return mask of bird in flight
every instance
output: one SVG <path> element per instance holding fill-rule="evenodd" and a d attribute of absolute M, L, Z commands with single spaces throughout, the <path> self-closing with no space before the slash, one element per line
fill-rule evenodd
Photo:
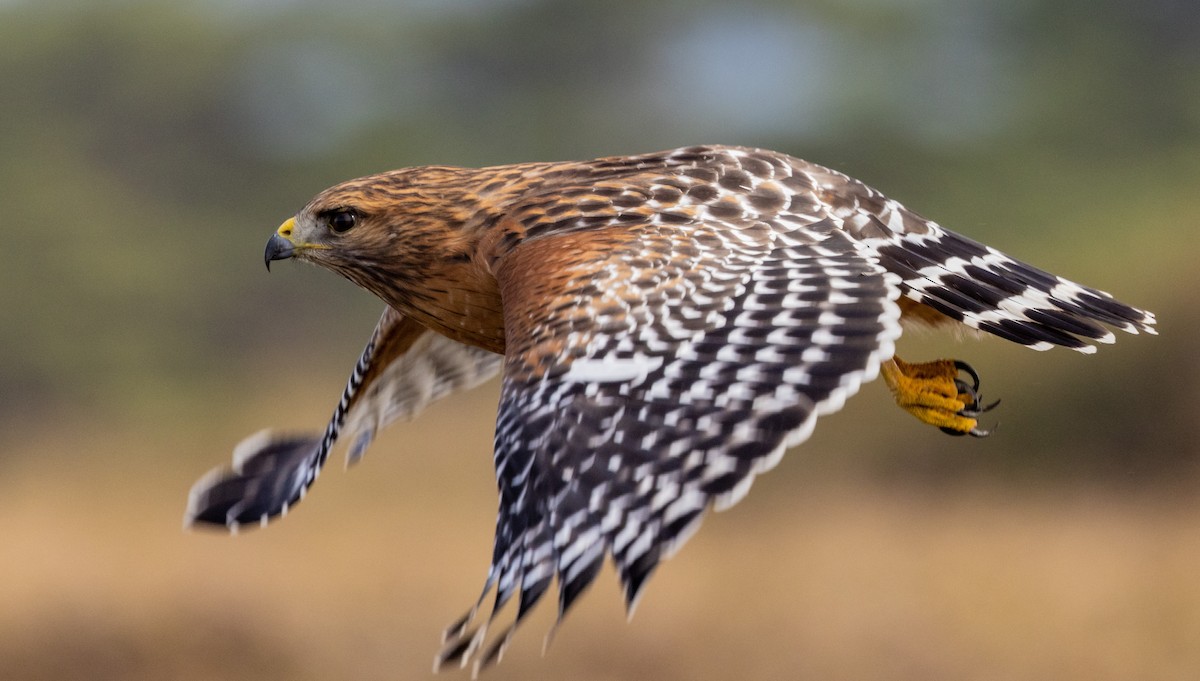
<path fill-rule="evenodd" d="M 237 445 L 231 468 L 217 468 L 194 484 L 185 522 L 228 528 L 264 524 L 304 498 L 338 437 L 348 440 L 348 462 L 357 461 L 380 428 L 415 416 L 433 400 L 503 375 L 493 449 L 500 502 L 490 569 L 476 605 L 447 629 L 437 663 L 484 666 L 499 659 L 521 620 L 556 581 L 559 621 L 611 556 L 631 613 L 651 572 L 696 530 L 706 509 L 731 507 L 747 492 L 752 480 L 811 434 L 817 417 L 835 412 L 865 383 L 882 374 L 900 408 L 948 433 L 982 436 L 980 382 L 972 367 L 954 359 L 911 364 L 894 356 L 894 343 L 905 327 L 969 328 L 1042 351 L 1057 345 L 1088 353 L 1116 339 L 1112 330 L 1155 333 L 1153 314 L 1118 302 L 1107 293 L 1055 276 L 944 228 L 842 173 L 777 152 L 737 147 L 699 146 L 643 155 L 483 168 L 420 166 L 351 180 L 321 192 L 269 238 L 264 259 L 306 261 L 337 272 L 387 303 L 322 436 L 289 436 L 263 431 Z M 489 634 L 489 623 L 516 596 L 515 619 L 499 634 Z M 493 591 L 490 616 L 477 612 Z"/>

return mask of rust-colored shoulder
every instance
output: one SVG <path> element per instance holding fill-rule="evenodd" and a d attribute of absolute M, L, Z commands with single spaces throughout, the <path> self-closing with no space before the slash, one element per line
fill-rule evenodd
<path fill-rule="evenodd" d="M 596 231 L 567 233 L 523 242 L 498 258 L 495 267 L 503 303 L 506 353 L 511 360 L 522 362 L 537 374 L 555 366 L 565 369 L 573 356 L 599 327 L 616 323 L 615 318 L 621 314 L 620 292 L 606 286 L 612 280 L 629 280 L 621 271 L 625 264 L 614 255 L 638 241 L 637 233 L 623 228 L 608 228 Z"/>

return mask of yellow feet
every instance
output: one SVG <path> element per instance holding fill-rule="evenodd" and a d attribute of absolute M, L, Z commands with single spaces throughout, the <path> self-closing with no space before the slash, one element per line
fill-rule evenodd
<path fill-rule="evenodd" d="M 976 417 L 996 406 L 1000 401 L 981 407 L 978 374 L 964 362 L 946 359 L 917 364 L 908 364 L 896 356 L 881 365 L 882 376 L 892 392 L 898 405 L 922 421 L 938 427 L 944 432 L 954 435 L 986 436 L 991 431 L 979 429 Z M 971 377 L 971 385 L 958 378 L 960 371 Z"/>

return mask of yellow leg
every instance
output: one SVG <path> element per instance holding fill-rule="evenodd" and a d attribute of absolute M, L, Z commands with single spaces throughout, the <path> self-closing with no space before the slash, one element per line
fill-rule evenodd
<path fill-rule="evenodd" d="M 923 422 L 939 427 L 945 432 L 955 435 L 985 436 L 989 432 L 979 428 L 975 417 L 994 407 L 996 403 L 983 407 L 979 404 L 978 377 L 970 366 L 962 362 L 946 359 L 917 364 L 908 364 L 896 356 L 881 365 L 882 376 L 892 392 L 898 405 Z M 958 378 L 960 371 L 965 372 L 972 378 L 973 386 Z"/>

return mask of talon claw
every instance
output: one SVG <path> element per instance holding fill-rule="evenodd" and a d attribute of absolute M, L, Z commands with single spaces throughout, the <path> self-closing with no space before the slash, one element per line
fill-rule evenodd
<path fill-rule="evenodd" d="M 999 425 L 998 422 L 989 429 L 974 428 L 967 433 L 973 437 L 979 438 L 983 438 L 988 436 L 995 432 Z"/>
<path fill-rule="evenodd" d="M 966 362 L 955 360 L 954 365 L 957 369 L 967 374 L 971 379 L 972 385 L 968 386 L 965 381 L 958 378 L 954 379 L 955 386 L 959 393 L 968 397 L 967 408 L 960 411 L 959 415 L 973 418 L 993 409 L 1000 403 L 999 399 L 985 406 L 980 407 L 982 400 L 982 395 L 979 391 L 981 381 L 976 371 Z M 980 437 L 990 434 L 990 430 L 974 429 L 970 434 Z"/>
<path fill-rule="evenodd" d="M 980 385 L 980 379 L 977 373 L 973 368 L 973 367 L 965 362 L 959 360 L 955 360 L 954 363 L 955 368 L 966 373 L 971 377 L 973 384 L 973 389 L 977 391 Z"/>
<path fill-rule="evenodd" d="M 976 418 L 1000 405 L 1000 399 L 985 405 L 980 390 L 981 378 L 971 365 L 960 360 L 939 360 L 922 364 L 910 365 L 895 357 L 893 362 L 883 368 L 883 374 L 899 405 L 924 422 L 938 427 L 941 431 L 954 436 L 986 437 L 995 431 L 995 427 L 980 428 Z"/>
<path fill-rule="evenodd" d="M 986 406 L 978 407 L 982 399 L 981 395 L 972 395 L 973 401 L 962 410 L 957 413 L 958 415 L 973 418 L 981 415 L 985 412 L 992 410 L 1000 403 L 999 399 Z"/>
<path fill-rule="evenodd" d="M 967 374 L 971 380 L 971 385 L 958 378 L 953 379 L 958 392 L 967 398 L 967 405 L 958 415 L 973 419 L 993 409 L 1000 403 L 999 399 L 985 406 L 979 406 L 982 402 L 982 395 L 979 391 L 981 381 L 976 371 L 966 362 L 955 360 L 954 365 L 958 370 Z M 968 431 L 961 431 L 946 427 L 941 428 L 942 431 L 957 436 L 969 435 L 978 438 L 983 438 L 992 434 L 997 426 L 987 429 L 976 426 Z"/>

